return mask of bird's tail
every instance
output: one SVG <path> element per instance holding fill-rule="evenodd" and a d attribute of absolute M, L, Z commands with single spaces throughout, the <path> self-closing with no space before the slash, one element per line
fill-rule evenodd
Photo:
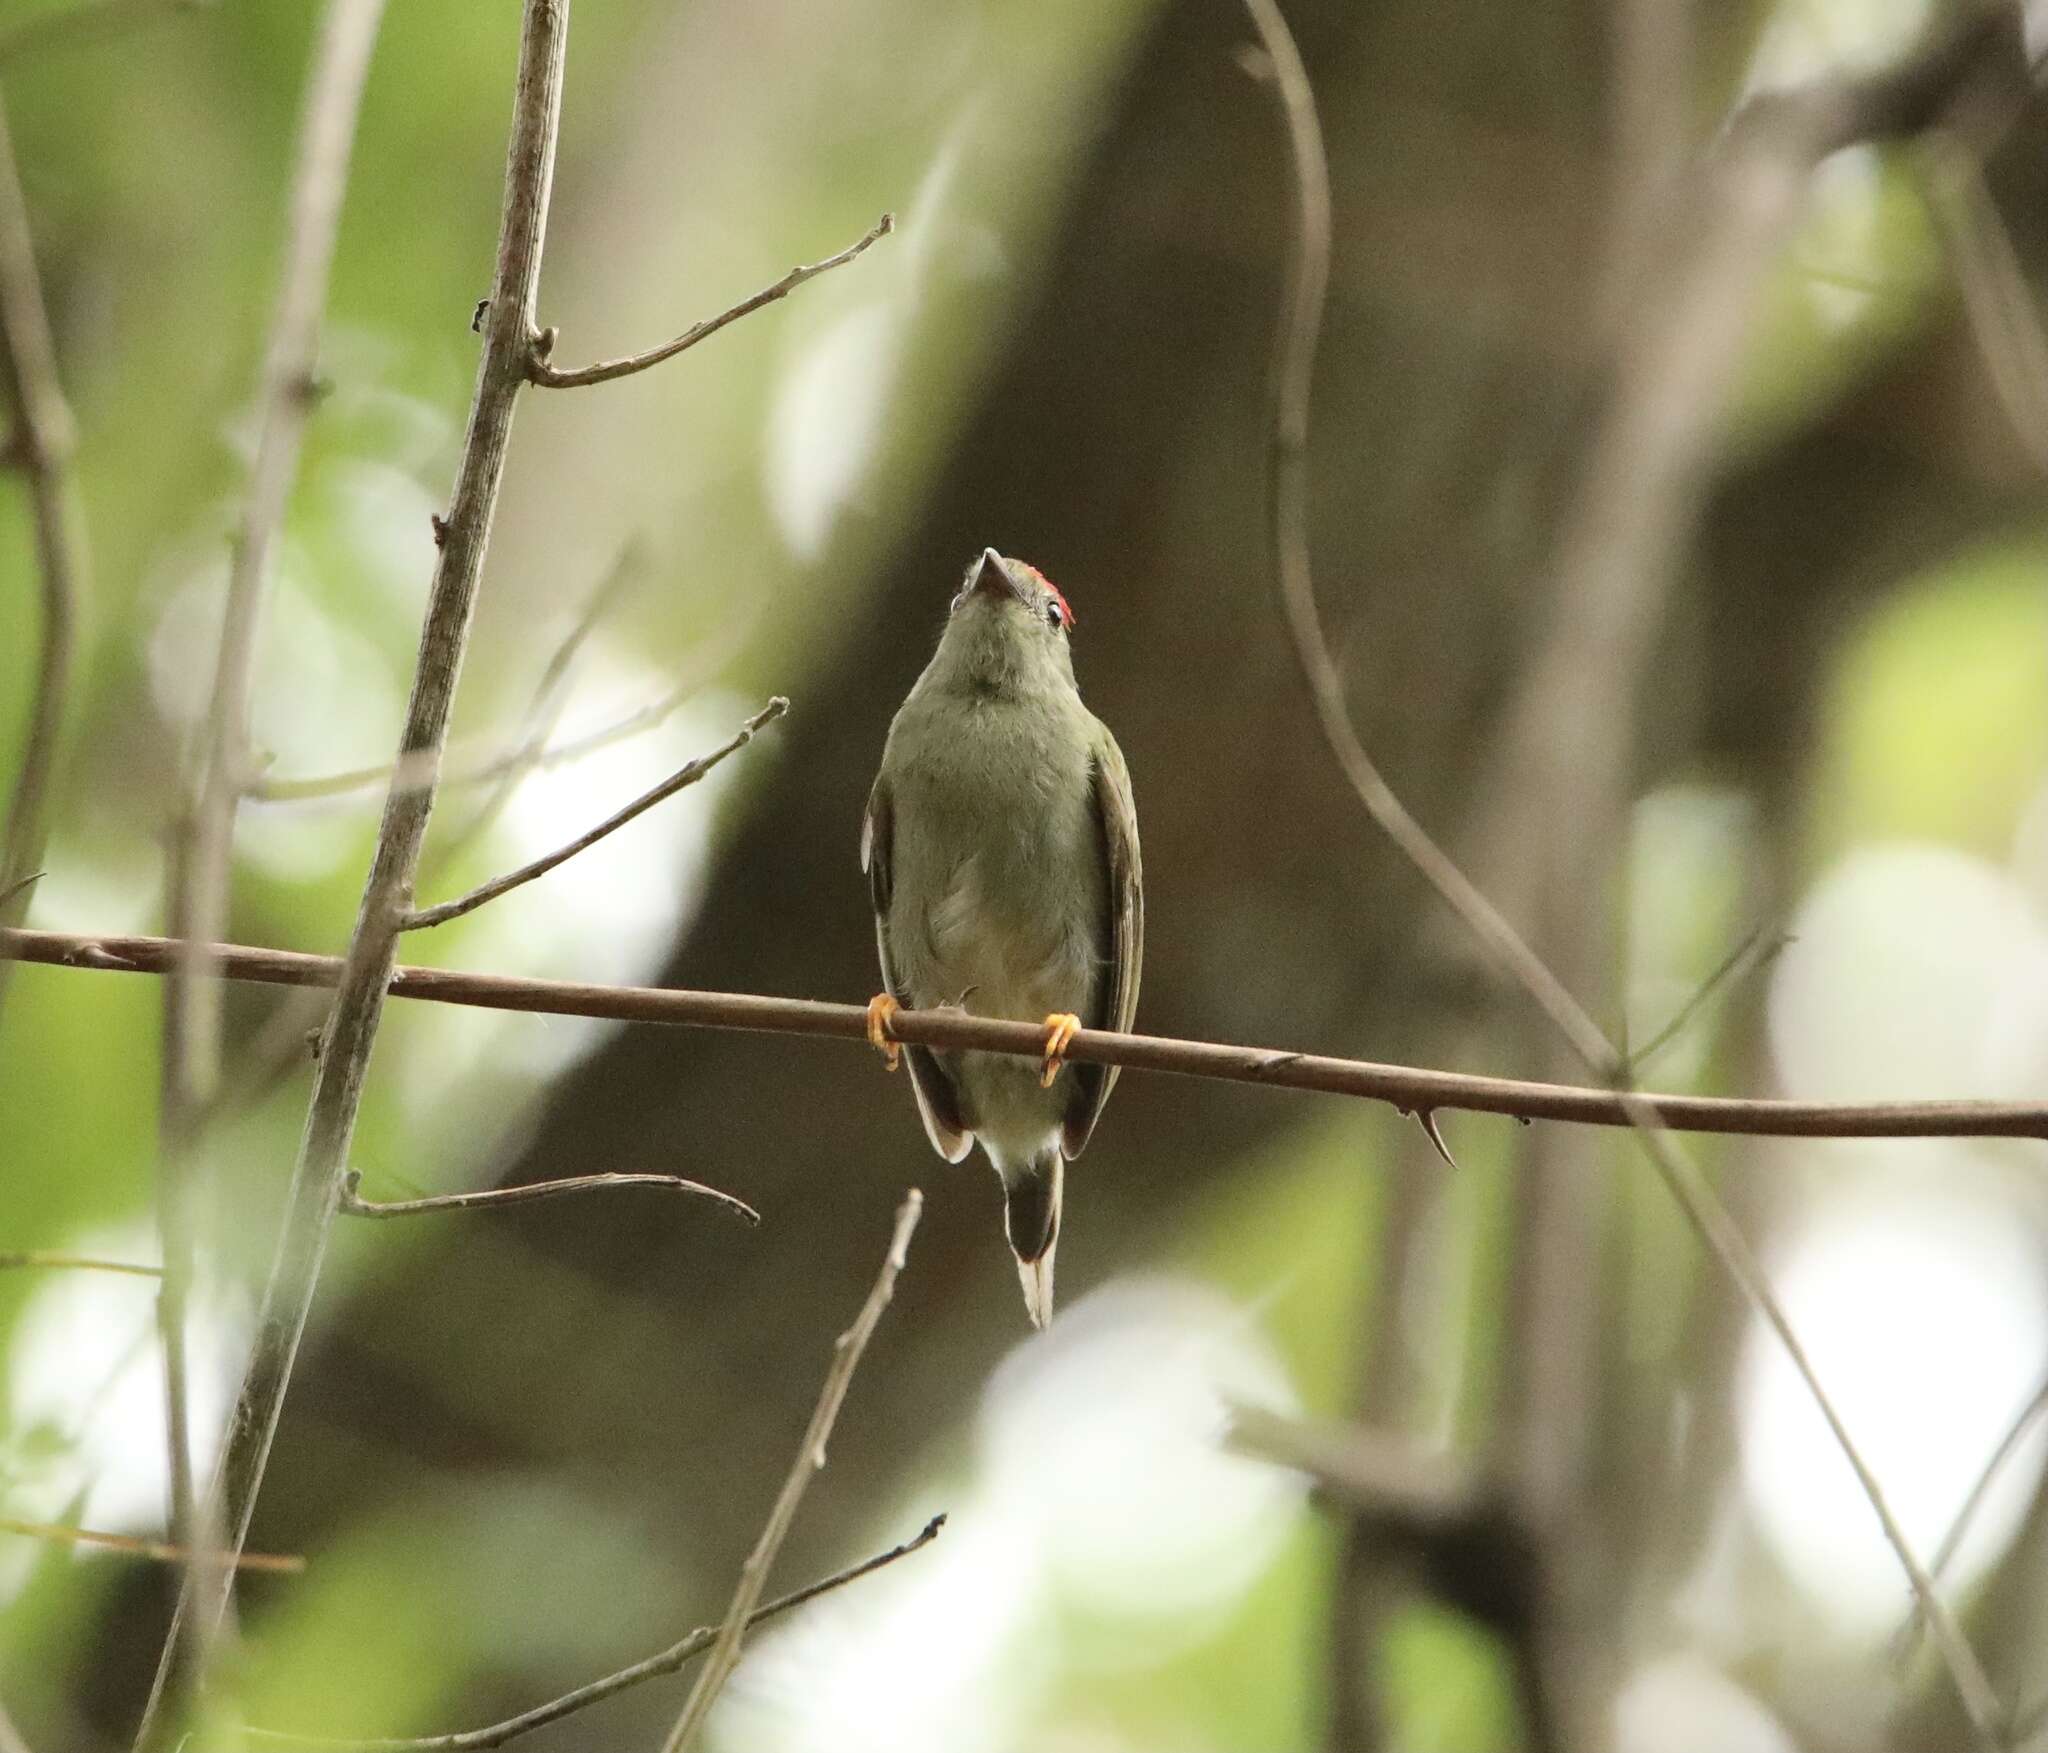
<path fill-rule="evenodd" d="M 1030 1162 L 1014 1179 L 1005 1178 L 1007 1239 L 1016 1259 L 1028 1313 L 1035 1327 L 1044 1328 L 1052 1318 L 1054 1298 L 1054 1263 L 1061 1213 L 1064 1159 L 1056 1145 Z"/>

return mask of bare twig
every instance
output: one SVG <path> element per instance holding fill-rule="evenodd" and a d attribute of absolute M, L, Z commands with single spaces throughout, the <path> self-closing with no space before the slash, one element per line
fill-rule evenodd
<path fill-rule="evenodd" d="M 1549 968 L 1402 805 L 1359 742 L 1316 608 L 1308 539 L 1306 458 L 1312 373 L 1328 280 L 1331 230 L 1328 173 L 1313 96 L 1299 53 L 1274 0 L 1244 0 L 1272 64 L 1287 128 L 1295 203 L 1288 283 L 1277 332 L 1269 486 L 1270 530 L 1289 627 L 1328 744 L 1369 815 L 1394 840 L 1499 966 L 1527 991 L 1596 1078 L 1612 1086 L 1622 1114 L 1640 1132 L 1656 1169 L 1704 1244 L 1717 1256 L 1781 1343 L 1853 1470 L 1919 1600 L 1965 1709 L 1982 1739 L 1999 1741 L 2004 1713 L 1978 1659 L 1898 1523 L 1880 1482 L 1858 1449 L 1770 1287 L 1754 1250 L 1698 1170 L 1660 1130 L 1658 1107 L 1633 1090 L 1614 1046 Z M 1724 327 L 1729 316 L 1702 306 L 1740 284 L 1740 248 L 1746 239 L 1769 240 L 1796 214 L 1806 176 L 1827 152 L 1854 139 L 1918 128 L 1942 112 L 1985 57 L 2003 46 L 2002 25 L 1979 14 L 1886 73 L 1784 96 L 1759 107 L 1739 149 L 1749 153 L 1730 199 L 1744 203 L 1740 227 L 1731 224 L 1713 273 L 1703 267 L 1683 307 Z M 1693 372 L 1673 367 L 1672 388 L 1692 382 Z"/>
<path fill-rule="evenodd" d="M 559 389 L 593 385 L 632 375 L 673 358 L 727 326 L 770 303 L 780 300 L 808 281 L 852 261 L 895 228 L 894 215 L 886 213 L 865 235 L 847 248 L 816 263 L 794 267 L 778 281 L 711 318 L 699 322 L 670 341 L 644 353 L 595 363 L 586 367 L 563 370 L 549 364 L 547 356 L 555 338 L 552 329 L 537 336 L 529 367 L 530 380 L 538 387 Z"/>
<path fill-rule="evenodd" d="M 204 1569 L 223 1568 L 297 1574 L 307 1567 L 304 1557 L 255 1553 L 195 1552 L 175 1542 L 156 1541 L 124 1534 L 0 1517 L 0 1533 L 61 1543 L 94 1545 L 152 1561 L 190 1565 Z"/>
<path fill-rule="evenodd" d="M 564 846 L 484 884 L 451 901 L 407 912 L 400 921 L 400 930 L 428 929 L 464 916 L 500 896 L 551 871 L 674 794 L 694 784 L 736 752 L 748 745 L 761 728 L 786 713 L 789 701 L 778 695 L 746 722 L 729 741 L 716 750 L 689 763 L 591 829 Z"/>
<path fill-rule="evenodd" d="M 754 1225 L 761 1221 L 759 1211 L 735 1196 L 684 1177 L 655 1173 L 608 1173 L 571 1177 L 508 1187 L 393 1201 L 367 1201 L 359 1196 L 360 1175 L 352 1170 L 344 1183 L 339 1209 L 350 1215 L 372 1218 L 402 1217 L 431 1213 L 491 1209 L 567 1195 L 632 1187 L 659 1188 L 710 1199 Z"/>
<path fill-rule="evenodd" d="M 1770 964 L 1792 940 L 1781 933 L 1772 933 L 1761 923 L 1746 933 L 1652 1037 L 1640 1046 L 1628 1048 L 1624 1056 L 1632 1073 L 1639 1073 L 1647 1063 L 1680 1036 L 1711 998 L 1740 974 L 1745 976 Z"/>
<path fill-rule="evenodd" d="M 493 780 L 487 793 L 456 832 L 436 837 L 431 853 L 423 855 L 422 876 L 430 864 L 450 860 L 491 826 L 512 796 L 522 775 L 544 755 L 562 709 L 572 668 L 586 641 L 644 568 L 645 555 L 642 543 L 637 538 L 624 544 L 543 667 L 531 693 L 518 741 L 510 753 L 526 766 L 512 766 Z"/>
<path fill-rule="evenodd" d="M 435 836 L 422 855 L 419 880 L 423 883 L 489 828 L 510 798 L 524 771 L 543 765 L 571 667 L 582 646 L 620 596 L 637 578 L 645 555 L 638 540 L 626 542 L 547 661 L 531 693 L 519 738 L 485 796 L 456 831 Z M 239 1055 L 233 1074 L 224 1080 L 195 1126 L 202 1133 L 223 1114 L 242 1109 L 270 1090 L 294 1067 L 308 1063 L 308 1038 L 316 1040 L 328 1003 L 315 991 L 300 991 L 277 1005 Z M 390 780 L 392 767 L 372 769 L 364 789 Z"/>
<path fill-rule="evenodd" d="M 0 1269 L 42 1269 L 83 1270 L 155 1278 L 160 1277 L 162 1268 L 154 1266 L 44 1250 L 0 1250 Z"/>
<path fill-rule="evenodd" d="M 2048 1381 L 2044 1381 L 2009 1426 L 1983 1465 L 1929 1563 L 1930 1572 L 1938 1578 L 1952 1562 L 1994 1481 L 2017 1450 L 2028 1433 L 2048 1410 Z M 1909 1657 L 1924 1627 L 1924 1617 L 1916 1601 L 1894 1644 L 1895 1655 L 1902 1661 Z M 2015 1740 L 2025 1740 L 2025 1735 L 2015 1734 Z"/>
<path fill-rule="evenodd" d="M 207 9 L 215 0 L 85 0 L 68 8 L 47 11 L 21 22 L 0 35 L 0 70 L 42 52 L 92 45 L 126 33 L 138 27 L 179 14 Z"/>
<path fill-rule="evenodd" d="M 435 762 L 403 757 L 396 763 L 329 774 L 252 780 L 246 794 L 251 801 L 274 804 L 328 799 L 389 787 L 414 790 L 437 775 L 441 786 L 497 782 L 533 771 L 549 771 L 657 726 L 669 718 L 727 664 L 753 630 L 762 606 L 757 596 L 715 638 L 687 657 L 684 674 L 657 698 L 597 728 L 536 749 L 527 738 L 516 747 L 450 752 Z"/>
<path fill-rule="evenodd" d="M 878 1276 L 854 1322 L 836 1341 L 834 1358 L 796 1458 L 760 1536 L 743 1567 L 731 1606 L 664 1748 L 664 1753 L 686 1753 L 739 1658 L 741 1641 L 763 1591 L 774 1562 L 813 1476 L 826 1465 L 826 1445 L 864 1350 L 889 1303 L 922 1210 L 922 1192 L 912 1188 L 897 1211 L 892 1239 Z"/>
<path fill-rule="evenodd" d="M 238 1551 L 245 1539 L 332 1230 L 370 1055 L 434 797 L 431 780 L 418 790 L 394 791 L 387 804 L 326 1036 L 258 1329 L 213 1495 L 227 1548 Z M 437 764 L 447 731 L 516 403 L 530 346 L 558 123 L 568 12 L 567 0 L 526 0 L 497 261 L 475 395 L 423 625 L 420 654 L 398 752 Z M 185 1669 L 194 1639 L 203 1644 L 226 1610 L 228 1578 L 187 1578 L 141 1733 L 145 1745 L 172 1727 L 171 1684 Z"/>
<path fill-rule="evenodd" d="M 502 1722 L 473 1730 L 416 1738 L 349 1739 L 308 1736 L 253 1727 L 243 1730 L 250 1736 L 269 1741 L 324 1749 L 354 1749 L 361 1753 L 471 1753 L 500 1746 L 651 1679 L 676 1673 L 715 1643 L 719 1628 L 702 1627 L 655 1655 Z M 917 1536 L 867 1560 L 753 1610 L 747 1622 L 749 1629 L 870 1574 L 915 1552 L 935 1540 L 948 1519 L 944 1513 L 934 1516 Z"/>
<path fill-rule="evenodd" d="M 171 1079 L 172 1093 L 188 1113 L 203 1107 L 218 1076 L 219 994 L 204 948 L 221 935 L 229 879 L 234 814 L 248 775 L 247 731 L 257 632 L 273 543 L 282 524 L 314 395 L 319 333 L 361 98 L 383 10 L 383 0 L 331 0 L 312 59 L 288 216 L 285 258 L 259 391 L 260 431 L 230 565 L 220 639 L 192 798 L 173 865 L 183 893 L 175 907 L 189 936 L 189 962 L 172 981 L 180 1064 Z"/>
<path fill-rule="evenodd" d="M 321 323 L 358 114 L 385 0 L 330 0 L 312 53 L 288 210 L 283 264 L 258 393 L 259 433 L 229 569 L 210 697 L 188 796 L 172 842 L 167 915 L 187 943 L 167 990 L 157 1203 L 164 1269 L 158 1312 L 164 1364 L 172 1535 L 188 1551 L 223 1545 L 215 1506 L 201 1498 L 193 1479 L 186 1344 L 187 1313 L 193 1276 L 196 1149 L 220 1079 L 223 992 L 208 950 L 224 931 L 231 879 L 234 821 L 249 766 L 247 732 L 257 633 L 275 540 L 284 518 L 311 406 Z M 170 1640 L 151 1717 L 175 1721 L 200 1682 L 210 1654 L 214 1619 L 201 1614 Z"/>
<path fill-rule="evenodd" d="M 1855 1104 L 1640 1093 L 1457 1073 L 1250 1046 L 1082 1029 L 1066 1052 L 1070 1060 L 1378 1101 L 1403 1110 L 1425 1108 L 1609 1127 L 1645 1123 L 1675 1131 L 1767 1137 L 2012 1137 L 2048 1140 L 2048 1104 L 1948 1101 Z M 396 964 L 387 976 L 390 996 L 521 1012 L 867 1041 L 867 1012 L 862 1006 L 762 995 L 587 984 Z M 0 958 L 106 972 L 162 974 L 178 954 L 174 941 L 154 936 L 100 936 L 19 930 L 0 933 Z M 889 1031 L 905 1043 L 1042 1058 L 1044 1034 L 1038 1026 L 936 1009 L 892 1013 Z M 220 945 L 217 952 L 224 977 L 269 985 L 332 989 L 345 966 L 340 958 L 249 946 Z"/>
<path fill-rule="evenodd" d="M 35 258 L 29 219 L 4 112 L 0 110 L 0 388 L 6 392 L 12 420 L 5 458 L 23 472 L 30 501 L 40 582 L 41 632 L 29 721 L 4 820 L 0 820 L 0 928 L 25 916 L 32 879 L 44 848 L 49 785 L 65 706 L 81 599 L 87 587 L 88 562 L 80 505 L 69 465 L 74 443 L 74 423 L 62 393 Z M 7 977 L 0 971 L 0 996 Z"/>

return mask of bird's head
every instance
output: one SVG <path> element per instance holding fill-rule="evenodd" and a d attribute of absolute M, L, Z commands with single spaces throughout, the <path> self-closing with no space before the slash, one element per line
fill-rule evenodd
<path fill-rule="evenodd" d="M 1074 616 L 1063 594 L 1037 568 L 988 548 L 970 564 L 953 602 L 938 654 L 950 680 L 975 691 L 1008 694 L 1074 686 L 1069 639 Z"/>

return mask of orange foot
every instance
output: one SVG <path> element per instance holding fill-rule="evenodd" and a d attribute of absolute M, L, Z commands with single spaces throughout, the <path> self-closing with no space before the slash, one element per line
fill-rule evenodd
<path fill-rule="evenodd" d="M 1047 1031 L 1041 1085 L 1049 1088 L 1057 1076 L 1067 1048 L 1082 1026 L 1078 1016 L 1072 1013 L 1054 1013 L 1047 1016 L 1044 1025 Z"/>
<path fill-rule="evenodd" d="M 888 1072 L 896 1072 L 900 1063 L 900 1047 L 890 1032 L 891 1019 L 901 1007 L 893 995 L 883 992 L 871 999 L 866 1007 L 867 1035 L 871 1044 L 884 1055 Z"/>

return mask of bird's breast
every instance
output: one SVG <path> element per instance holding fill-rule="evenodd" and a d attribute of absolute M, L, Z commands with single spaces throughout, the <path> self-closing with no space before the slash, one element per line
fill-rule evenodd
<path fill-rule="evenodd" d="M 1055 1009 L 1090 1014 L 1095 987 L 1099 925 L 1106 898 L 1085 743 L 1023 714 L 993 708 L 958 718 L 947 737 L 921 739 L 921 756 L 893 774 L 896 864 L 890 938 L 918 1003 L 961 1004 L 977 1014 L 1036 1021 Z"/>

